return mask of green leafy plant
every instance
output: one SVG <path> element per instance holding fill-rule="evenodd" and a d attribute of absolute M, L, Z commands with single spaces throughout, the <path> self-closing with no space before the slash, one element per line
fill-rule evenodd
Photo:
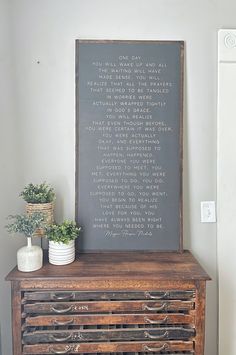
<path fill-rule="evenodd" d="M 48 203 L 52 202 L 55 198 L 55 194 L 54 190 L 50 185 L 45 182 L 44 182 L 40 184 L 33 184 L 31 183 L 26 186 L 20 194 L 21 197 L 28 203 Z"/>
<path fill-rule="evenodd" d="M 43 227 L 44 225 L 44 217 L 43 213 L 37 212 L 34 213 L 30 215 L 12 215 L 8 216 L 8 219 L 12 220 L 12 222 L 6 225 L 6 228 L 9 233 L 19 233 L 23 234 L 27 237 L 32 237 L 37 229 Z"/>
<path fill-rule="evenodd" d="M 59 224 L 52 224 L 48 226 L 46 226 L 45 231 L 47 239 L 58 243 L 68 244 L 71 240 L 75 240 L 78 237 L 81 230 L 81 227 L 76 225 L 77 224 L 73 221 L 65 220 L 63 223 Z"/>

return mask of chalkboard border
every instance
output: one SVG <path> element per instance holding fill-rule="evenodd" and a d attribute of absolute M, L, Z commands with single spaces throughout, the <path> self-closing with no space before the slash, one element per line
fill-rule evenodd
<path fill-rule="evenodd" d="M 180 99 L 179 122 L 179 173 L 180 179 L 179 194 L 180 198 L 179 203 L 179 243 L 179 250 L 172 250 L 146 249 L 142 252 L 170 252 L 168 253 L 176 252 L 183 253 L 183 181 L 183 112 L 184 90 L 184 64 L 185 42 L 181 40 L 106 40 L 84 39 L 76 39 L 75 42 L 75 220 L 79 225 L 79 203 L 78 205 L 79 197 L 79 122 L 79 89 L 77 83 L 78 83 L 79 63 L 77 59 L 79 56 L 79 44 L 117 44 L 121 43 L 130 44 L 169 44 L 173 43 L 174 44 L 178 43 L 180 46 L 180 80 L 179 95 Z M 112 253 L 124 251 L 127 252 L 133 252 L 137 251 L 136 249 L 132 250 L 130 249 L 126 250 L 116 249 L 112 250 L 82 249 L 79 246 L 79 237 L 76 241 L 76 253 Z"/>

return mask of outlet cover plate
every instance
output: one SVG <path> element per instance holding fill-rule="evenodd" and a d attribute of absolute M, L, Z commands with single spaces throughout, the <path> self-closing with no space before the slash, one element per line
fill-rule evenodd
<path fill-rule="evenodd" d="M 215 223 L 216 221 L 216 220 L 215 201 L 202 201 L 201 204 L 201 222 L 204 223 Z"/>

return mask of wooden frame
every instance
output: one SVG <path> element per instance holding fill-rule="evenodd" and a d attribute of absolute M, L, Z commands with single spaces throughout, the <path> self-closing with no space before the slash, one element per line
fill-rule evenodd
<path fill-rule="evenodd" d="M 75 185 L 76 197 L 75 214 L 77 222 L 83 225 L 85 236 L 79 242 L 79 249 L 85 252 L 108 251 L 131 250 L 142 250 L 151 251 L 155 250 L 164 251 L 183 251 L 183 219 L 182 212 L 183 208 L 182 193 L 182 181 L 183 159 L 183 79 L 184 57 L 184 42 L 180 41 L 108 41 L 86 40 L 77 40 L 76 43 L 76 170 Z M 169 246 L 167 248 L 163 248 L 149 244 L 148 237 L 145 242 L 146 246 L 142 243 L 137 249 L 137 241 L 127 243 L 127 246 L 121 246 L 121 237 L 118 241 L 107 247 L 107 240 L 103 239 L 99 246 L 96 239 L 97 231 L 93 232 L 95 236 L 91 237 L 91 226 L 88 227 L 87 223 L 83 223 L 84 215 L 81 221 L 81 216 L 87 213 L 89 217 L 93 218 L 93 203 L 87 203 L 89 196 L 84 193 L 84 186 L 88 183 L 91 171 L 87 174 L 82 175 L 84 170 L 90 162 L 93 163 L 91 159 L 96 159 L 95 155 L 93 151 L 86 155 L 87 159 L 81 162 L 81 158 L 80 154 L 86 154 L 80 152 L 82 151 L 80 143 L 84 139 L 85 129 L 85 110 L 82 101 L 86 102 L 96 99 L 96 94 L 100 92 L 95 90 L 95 95 L 81 99 L 82 95 L 88 95 L 82 91 L 86 91 L 86 87 L 85 82 L 91 80 L 90 74 L 93 68 L 92 64 L 88 64 L 91 54 L 81 61 L 82 55 L 81 55 L 86 47 L 94 50 L 94 55 L 93 62 L 97 61 L 98 65 L 97 69 L 103 69 L 104 75 L 100 75 L 108 86 L 111 79 L 111 73 L 108 69 L 112 67 L 105 67 L 105 62 L 99 64 L 99 57 L 103 51 L 109 47 L 113 49 L 118 47 L 122 48 L 127 45 L 137 49 L 140 45 L 140 48 L 156 48 L 163 45 L 163 48 L 176 48 L 176 59 L 178 63 L 177 68 L 177 80 L 172 84 L 178 86 L 176 93 L 178 97 L 174 103 L 178 108 L 175 114 L 177 124 L 176 128 L 178 137 L 174 137 L 177 141 L 173 150 L 177 149 L 178 163 L 174 173 L 178 177 L 175 188 L 178 196 L 178 232 L 178 242 L 175 241 L 173 247 Z M 103 95 L 97 96 L 101 101 L 109 97 L 109 100 L 118 101 L 114 99 L 114 95 L 105 95 L 103 92 Z M 96 113 L 96 119 L 100 120 L 104 112 L 100 115 L 99 111 L 100 107 L 98 105 Z M 114 145 L 114 141 L 105 140 L 103 147 L 104 149 L 106 143 L 111 146 Z M 90 146 L 96 143 L 96 136 L 93 142 L 91 134 L 88 140 L 90 140 Z M 93 111 L 91 115 L 91 104 L 86 114 L 91 116 L 95 113 Z M 87 205 L 82 213 L 81 205 L 86 205 Z M 111 57 L 110 62 L 111 66 L 114 59 Z M 90 238 L 90 245 L 87 247 L 87 242 Z M 85 79 L 86 74 L 86 69 L 89 76 Z M 111 231 L 111 239 L 115 239 Z M 112 52 L 108 50 L 109 54 L 108 59 Z M 172 234 L 173 239 L 174 231 L 168 234 Z M 92 84 L 90 88 L 95 89 Z M 81 182 L 81 175 L 83 178 L 83 182 Z M 87 229 L 90 230 L 86 236 Z M 150 85 L 150 78 L 147 84 Z M 134 85 L 139 85 L 137 81 Z M 123 58 L 127 57 L 124 53 Z M 170 228 L 170 222 L 167 227 Z M 94 246 L 92 243 L 94 237 Z M 113 113 L 110 109 L 108 112 Z M 84 126 L 81 129 L 80 125 Z M 102 50 L 98 51 L 100 47 Z M 128 65 L 128 60 L 126 64 Z M 168 74 L 166 74 L 168 79 Z"/>

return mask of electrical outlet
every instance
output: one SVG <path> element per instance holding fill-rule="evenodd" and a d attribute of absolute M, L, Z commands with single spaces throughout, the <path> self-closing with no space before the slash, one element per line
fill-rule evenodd
<path fill-rule="evenodd" d="M 215 201 L 202 201 L 201 204 L 201 222 L 204 223 L 215 223 L 216 221 L 215 203 Z"/>

